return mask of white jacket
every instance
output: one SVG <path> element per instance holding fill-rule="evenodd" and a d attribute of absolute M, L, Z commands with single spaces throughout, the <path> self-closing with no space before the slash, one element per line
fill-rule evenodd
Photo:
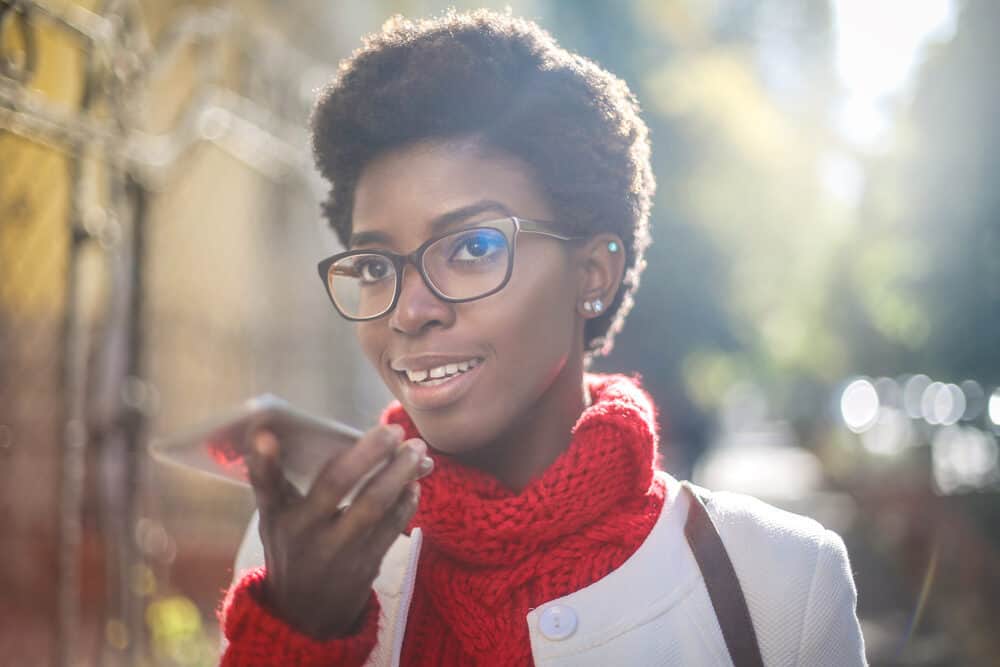
<path fill-rule="evenodd" d="M 661 515 L 643 544 L 622 566 L 587 587 L 534 608 L 525 617 L 536 667 L 637 666 L 729 666 L 733 665 L 699 568 L 683 532 L 690 500 L 674 477 L 660 470 L 668 492 Z M 707 509 L 723 540 L 744 593 L 764 662 L 766 666 L 843 667 L 866 665 L 864 643 L 856 613 L 857 594 L 845 545 L 839 535 L 810 518 L 790 513 L 743 494 L 714 492 Z M 373 667 L 398 666 L 421 542 L 421 531 L 416 527 L 409 536 L 401 536 L 387 554 L 374 586 L 382 607 L 378 641 L 367 663 Z M 255 514 L 236 559 L 236 578 L 246 569 L 264 564 Z"/>

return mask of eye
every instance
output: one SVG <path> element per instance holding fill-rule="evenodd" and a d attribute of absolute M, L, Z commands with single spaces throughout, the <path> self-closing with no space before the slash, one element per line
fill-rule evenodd
<path fill-rule="evenodd" d="M 452 261 L 466 261 L 471 262 L 480 261 L 503 251 L 506 246 L 506 239 L 502 234 L 494 230 L 483 229 L 470 232 L 459 238 L 453 246 L 454 250 L 451 257 Z"/>
<path fill-rule="evenodd" d="M 387 259 L 377 256 L 366 256 L 359 260 L 355 265 L 355 271 L 362 283 L 373 283 L 381 281 L 390 275 L 393 267 Z"/>

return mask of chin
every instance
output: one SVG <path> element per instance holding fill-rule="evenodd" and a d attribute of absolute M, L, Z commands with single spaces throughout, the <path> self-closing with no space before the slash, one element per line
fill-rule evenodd
<path fill-rule="evenodd" d="M 482 414 L 470 414 L 457 411 L 455 415 L 424 415 L 409 413 L 416 427 L 430 447 L 443 454 L 458 455 L 480 449 L 496 438 L 494 430 L 487 425 L 490 419 L 484 419 Z"/>
<path fill-rule="evenodd" d="M 518 412 L 511 403 L 509 398 L 493 397 L 483 400 L 473 400 L 476 396 L 467 396 L 463 400 L 440 410 L 429 411 L 413 410 L 408 412 L 415 425 L 429 446 L 440 453 L 458 456 L 471 453 L 488 447 L 502 438 L 503 434 L 517 418 Z"/>

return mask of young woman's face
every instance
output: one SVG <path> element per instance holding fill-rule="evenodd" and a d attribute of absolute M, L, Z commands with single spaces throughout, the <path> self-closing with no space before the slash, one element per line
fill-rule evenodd
<path fill-rule="evenodd" d="M 404 269 L 401 292 L 395 310 L 382 318 L 356 324 L 362 349 L 394 396 L 398 398 L 430 445 L 442 452 L 460 454 L 492 442 L 543 399 L 574 355 L 582 355 L 583 321 L 577 313 L 579 286 L 571 244 L 535 234 L 520 234 L 516 242 L 513 272 L 507 285 L 499 292 L 478 300 L 456 304 L 443 301 L 430 291 L 411 264 Z M 382 155 L 364 168 L 356 188 L 353 215 L 352 248 L 383 248 L 408 255 L 432 236 L 508 216 L 544 221 L 553 220 L 553 210 L 525 162 L 511 156 L 486 152 L 471 142 L 441 142 L 419 143 Z M 454 363 L 460 370 L 467 362 L 470 369 L 445 380 L 423 384 L 412 381 L 404 370 L 419 371 Z"/>

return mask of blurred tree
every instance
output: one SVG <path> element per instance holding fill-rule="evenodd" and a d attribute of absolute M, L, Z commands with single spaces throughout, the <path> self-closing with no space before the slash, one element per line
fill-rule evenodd
<path fill-rule="evenodd" d="M 707 415 L 735 380 L 754 375 L 776 394 L 796 395 L 797 376 L 837 379 L 845 361 L 842 346 L 825 323 L 834 254 L 847 228 L 840 221 L 845 214 L 822 188 L 818 166 L 826 151 L 825 116 L 830 88 L 828 9 L 825 0 L 811 0 L 790 11 L 783 3 L 759 2 L 638 2 L 627 8 L 596 3 L 581 12 L 579 2 L 554 2 L 548 24 L 559 27 L 559 39 L 625 78 L 643 103 L 652 134 L 654 167 L 660 185 L 653 213 L 653 239 L 636 307 L 609 360 L 598 363 L 598 368 L 643 370 L 647 386 L 662 406 L 668 439 L 681 448 L 678 473 L 700 452 L 709 436 Z"/>
<path fill-rule="evenodd" d="M 1000 169 L 1000 81 L 991 72 L 1000 58 L 1000 47 L 995 38 L 1000 25 L 1000 5 L 986 0 L 971 0 L 964 4 L 953 40 L 932 50 L 919 74 L 913 100 L 900 125 L 892 152 L 871 162 L 869 182 L 860 214 L 860 231 L 844 248 L 833 288 L 840 296 L 833 324 L 850 351 L 849 371 L 872 375 L 923 372 L 949 382 L 972 378 L 985 385 L 1000 384 L 1000 350 L 995 341 L 1000 325 L 1000 195 L 995 186 Z"/>
<path fill-rule="evenodd" d="M 914 355 L 914 366 L 953 380 L 969 377 L 988 384 L 1000 384 L 1000 345 L 996 344 L 1000 323 L 1000 162 L 1000 80 L 994 71 L 1000 59 L 1000 5 L 992 0 L 969 0 L 963 8 L 955 38 L 934 53 L 925 67 L 910 116 L 915 148 L 905 167 L 903 186 L 906 223 L 919 245 L 927 264 L 914 286 L 927 314 L 929 327 L 925 345 Z"/>

